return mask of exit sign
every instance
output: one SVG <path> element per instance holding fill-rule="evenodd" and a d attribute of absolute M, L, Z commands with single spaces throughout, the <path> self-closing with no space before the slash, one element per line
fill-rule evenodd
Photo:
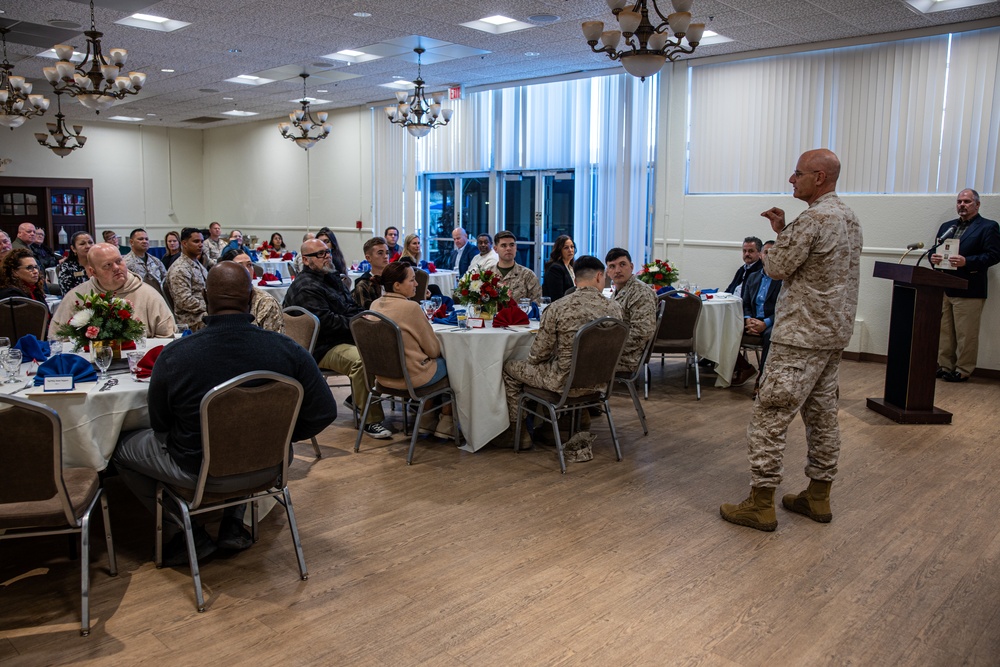
<path fill-rule="evenodd" d="M 462 96 L 462 86 L 456 86 L 454 87 L 450 87 L 448 93 L 448 100 L 460 100 Z"/>

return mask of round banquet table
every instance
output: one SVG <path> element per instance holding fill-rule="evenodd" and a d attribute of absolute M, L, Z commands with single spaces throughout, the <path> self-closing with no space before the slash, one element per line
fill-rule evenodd
<path fill-rule="evenodd" d="M 282 283 L 272 283 L 263 286 L 257 285 L 258 281 L 255 281 L 254 285 L 258 287 L 275 298 L 280 306 L 282 305 L 286 293 L 290 285 L 290 281 L 286 280 Z"/>
<path fill-rule="evenodd" d="M 729 295 L 713 295 L 712 299 L 702 299 L 702 311 L 696 331 L 695 347 L 698 355 L 716 362 L 717 378 L 714 386 L 724 388 L 729 387 L 738 354 L 743 333 L 743 303 L 740 298 Z"/>
<path fill-rule="evenodd" d="M 292 275 L 290 267 L 294 263 L 290 260 L 278 260 L 280 259 L 266 260 L 261 259 L 256 263 L 261 266 L 265 273 L 277 274 L 279 271 L 283 279 L 288 280 Z"/>
<path fill-rule="evenodd" d="M 429 278 L 428 285 L 437 285 L 445 296 L 451 297 L 457 284 L 458 275 L 457 272 L 448 270 L 439 270 L 434 273 L 429 273 Z M 364 272 L 349 271 L 349 276 L 352 282 L 352 289 L 354 283 Z"/>
<path fill-rule="evenodd" d="M 77 391 L 65 393 L 45 392 L 42 387 L 32 387 L 22 391 L 31 364 L 23 364 L 19 376 L 21 383 L 0 385 L 0 393 L 17 395 L 50 407 L 59 414 L 62 426 L 63 467 L 86 467 L 101 471 L 107 467 L 121 432 L 150 427 L 147 402 L 148 382 L 139 382 L 132 380 L 128 370 L 111 370 L 110 373 L 118 382 L 104 391 L 100 390 L 108 381 L 80 384 Z M 170 343 L 175 339 L 146 339 L 146 349 Z M 83 352 L 84 359 L 90 357 Z"/>
<path fill-rule="evenodd" d="M 462 331 L 453 326 L 432 325 L 441 344 L 447 365 L 449 382 L 456 395 L 456 408 L 465 442 L 461 449 L 476 452 L 509 427 L 502 373 L 503 363 L 509 359 L 526 359 L 539 324 L 534 320 L 527 326 L 520 326 L 507 329 L 497 329 L 490 326 L 480 329 Z"/>

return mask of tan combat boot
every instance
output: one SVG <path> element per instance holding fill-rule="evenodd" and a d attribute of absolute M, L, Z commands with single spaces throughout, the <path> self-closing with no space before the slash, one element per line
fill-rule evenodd
<path fill-rule="evenodd" d="M 775 531 L 777 523 L 774 505 L 774 497 L 775 489 L 771 487 L 751 487 L 750 496 L 738 505 L 724 504 L 720 507 L 720 513 L 723 519 L 732 523 L 753 528 L 764 531 Z"/>
<path fill-rule="evenodd" d="M 833 519 L 829 500 L 832 481 L 826 481 L 810 480 L 807 489 L 797 494 L 787 494 L 782 499 L 783 507 L 792 512 L 802 514 L 818 522 L 827 523 Z"/>

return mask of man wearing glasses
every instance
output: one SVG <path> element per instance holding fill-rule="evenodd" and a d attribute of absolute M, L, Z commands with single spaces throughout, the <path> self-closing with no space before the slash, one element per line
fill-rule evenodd
<path fill-rule="evenodd" d="M 300 306 L 313 314 L 320 320 L 320 328 L 313 355 L 320 367 L 342 373 L 350 378 L 354 406 L 364 406 L 368 397 L 362 361 L 349 327 L 350 318 L 363 311 L 355 302 L 334 268 L 331 251 L 322 240 L 316 239 L 303 242 L 300 251 L 303 262 L 303 270 L 292 283 L 284 299 L 283 307 Z M 391 438 L 391 432 L 382 425 L 384 414 L 380 404 L 376 403 L 370 409 L 363 430 L 368 436 L 378 439 Z"/>

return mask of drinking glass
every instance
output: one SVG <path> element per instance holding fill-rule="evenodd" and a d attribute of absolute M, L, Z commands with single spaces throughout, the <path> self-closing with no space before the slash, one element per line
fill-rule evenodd
<path fill-rule="evenodd" d="M 531 300 L 528 298 L 520 298 L 518 301 L 518 305 L 521 310 L 527 315 L 528 315 L 531 309 Z"/>
<path fill-rule="evenodd" d="M 428 320 L 432 320 L 433 316 L 437 309 L 435 307 L 433 301 L 429 300 L 424 300 L 426 301 L 421 301 L 421 305 L 428 319 Z"/>
<path fill-rule="evenodd" d="M 455 312 L 458 325 L 461 330 L 467 330 L 467 313 L 466 309 L 462 308 L 456 308 Z"/>
<path fill-rule="evenodd" d="M 2 357 L 6 355 L 7 350 L 10 348 L 11 343 L 9 337 L 0 337 L 0 360 L 2 360 Z"/>
<path fill-rule="evenodd" d="M 442 303 L 442 297 L 435 295 L 433 295 L 430 300 L 434 303 L 435 307 L 435 311 L 441 307 Z"/>
<path fill-rule="evenodd" d="M 7 384 L 14 384 L 20 382 L 18 376 L 22 360 L 22 354 L 21 350 L 13 349 L 8 349 L 3 360 L 3 364 L 9 377 L 6 381 Z"/>
<path fill-rule="evenodd" d="M 94 356 L 95 362 L 101 372 L 99 379 L 104 380 L 109 378 L 107 371 L 111 363 L 113 356 L 113 351 L 111 346 L 102 346 L 94 349 Z"/>
<path fill-rule="evenodd" d="M 138 364 L 144 356 L 144 352 L 139 350 L 131 350 L 126 353 L 131 376 L 133 380 L 137 380 L 137 376 Z"/>
<path fill-rule="evenodd" d="M 63 342 L 57 339 L 49 340 L 50 350 L 49 354 L 50 358 L 63 353 Z"/>

